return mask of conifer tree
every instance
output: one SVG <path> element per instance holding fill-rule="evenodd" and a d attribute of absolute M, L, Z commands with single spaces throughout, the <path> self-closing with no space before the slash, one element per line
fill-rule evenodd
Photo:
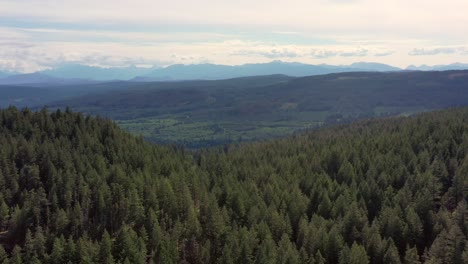
<path fill-rule="evenodd" d="M 404 264 L 419 264 L 421 263 L 420 260 L 417 250 L 415 247 L 409 248 L 411 247 L 407 246 L 407 251 L 406 249 L 404 260 Z"/>
<path fill-rule="evenodd" d="M 110 236 L 106 229 L 102 236 L 101 243 L 100 241 L 99 256 L 99 262 L 105 264 L 113 264 L 114 262 L 113 256 L 112 253 L 112 241 Z"/>

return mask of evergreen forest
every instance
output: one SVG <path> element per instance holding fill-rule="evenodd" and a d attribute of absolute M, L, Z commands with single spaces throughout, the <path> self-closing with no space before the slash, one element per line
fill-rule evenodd
<path fill-rule="evenodd" d="M 33 111 L 11 107 L 0 111 L 0 263 L 221 263 L 334 263 L 365 264 L 468 263 L 468 108 L 461 108 L 421 114 L 411 117 L 396 117 L 367 120 L 310 131 L 280 139 L 191 151 L 178 146 L 163 146 L 151 144 L 122 130 L 111 120 L 73 112 L 69 109 Z"/>

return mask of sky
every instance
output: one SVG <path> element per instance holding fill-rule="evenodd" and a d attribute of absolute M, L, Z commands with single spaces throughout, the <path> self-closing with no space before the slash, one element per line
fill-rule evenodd
<path fill-rule="evenodd" d="M 433 65 L 468 62 L 468 0 L 282 0 L 127 0 L 0 0 L 0 71 L 33 72 L 72 63 L 104 67 L 124 67 L 132 65 L 143 67 L 162 67 L 174 64 L 188 64 L 209 63 L 231 65 L 269 62 L 275 60 L 313 64 L 325 64 L 342 65 L 358 62 L 378 62 L 400 67 L 411 65 Z"/>

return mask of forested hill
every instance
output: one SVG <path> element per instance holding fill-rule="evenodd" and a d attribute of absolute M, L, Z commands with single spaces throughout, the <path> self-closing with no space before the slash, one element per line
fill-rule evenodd
<path fill-rule="evenodd" d="M 156 143 L 174 143 L 196 148 L 242 141 L 253 141 L 290 135 L 297 131 L 325 125 L 340 123 L 370 117 L 406 115 L 455 107 L 468 106 L 468 71 L 446 71 L 444 72 L 364 72 L 344 73 L 294 78 L 279 75 L 250 77 L 216 81 L 198 81 L 155 83 L 148 83 L 123 89 L 85 95 L 48 104 L 49 106 L 65 108 L 69 106 L 78 111 L 112 118 L 123 128 Z"/>
<path fill-rule="evenodd" d="M 468 108 L 425 114 L 409 118 L 397 118 L 358 122 L 352 125 L 330 128 L 279 140 L 206 150 L 194 153 L 180 149 L 151 145 L 122 131 L 110 121 L 65 111 L 39 112 L 9 108 L 0 112 L 0 263 L 306 263 L 444 263 L 468 263 L 468 210 Z"/>

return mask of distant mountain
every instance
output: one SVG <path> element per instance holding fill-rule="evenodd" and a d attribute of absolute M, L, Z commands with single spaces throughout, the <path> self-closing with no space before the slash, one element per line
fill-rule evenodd
<path fill-rule="evenodd" d="M 454 64 L 444 65 L 436 65 L 432 66 L 424 65 L 419 66 L 411 65 L 407 67 L 407 70 L 411 70 L 428 71 L 438 71 L 457 70 L 467 70 L 468 68 L 468 64 L 458 63 L 452 63 Z"/>
<path fill-rule="evenodd" d="M 123 67 L 105 68 L 89 66 L 77 64 L 68 64 L 59 67 L 55 69 L 42 71 L 41 73 L 46 74 L 53 77 L 60 78 L 76 78 L 80 79 L 101 80 L 127 80 L 137 77 L 135 76 L 145 75 L 155 68 L 142 68 L 133 66 L 127 67 Z"/>
<path fill-rule="evenodd" d="M 379 63 L 359 62 L 358 63 L 354 63 L 348 66 L 349 67 L 355 69 L 363 70 L 368 71 L 384 72 L 395 71 L 401 71 L 402 69 L 388 65 Z"/>
<path fill-rule="evenodd" d="M 411 65 L 407 67 L 406 70 L 417 71 L 429 71 L 433 70 L 433 66 L 423 65 L 418 66 L 412 65 Z"/>
<path fill-rule="evenodd" d="M 4 72 L 0 71 L 0 78 L 4 78 L 9 76 L 18 74 L 19 73 L 13 72 Z"/>
<path fill-rule="evenodd" d="M 3 85 L 7 84 L 10 85 L 12 84 L 19 85 L 46 84 L 74 84 L 85 83 L 89 82 L 88 80 L 78 79 L 66 79 L 53 77 L 42 73 L 36 72 L 38 73 L 19 74 L 5 77 L 0 79 L 0 84 Z"/>
<path fill-rule="evenodd" d="M 293 62 L 274 61 L 267 63 L 255 63 L 232 66 L 228 65 L 208 64 L 176 64 L 161 68 L 143 68 L 134 66 L 126 67 L 103 68 L 78 64 L 66 64 L 56 68 L 35 73 L 44 75 L 49 77 L 41 77 L 35 76 L 37 81 L 44 82 L 51 81 L 50 77 L 61 79 L 63 83 L 65 79 L 102 81 L 117 80 L 130 80 L 136 82 L 167 81 L 196 80 L 218 80 L 251 76 L 259 76 L 281 74 L 296 77 L 300 77 L 347 72 L 381 72 L 402 71 L 403 69 L 385 64 L 372 62 L 358 62 L 348 65 L 331 65 L 323 64 L 315 65 Z M 448 65 L 437 65 L 433 66 L 423 65 L 419 66 L 411 65 L 404 70 L 429 71 L 462 70 L 468 68 L 468 64 L 455 63 Z M 6 76 L 15 79 L 17 74 L 6 72 L 0 72 L 0 84 L 4 84 Z M 12 83 L 7 80 L 8 84 Z M 33 77 L 22 76 L 28 78 Z M 32 83 L 28 81 L 24 83 Z"/>
<path fill-rule="evenodd" d="M 370 71 L 377 72 L 398 71 L 402 69 L 379 63 L 360 62 L 349 65 L 342 65 L 338 66 L 325 64 L 315 65 L 277 61 L 268 63 L 247 64 L 235 66 L 211 64 L 193 64 L 189 65 L 177 64 L 162 68 L 143 68 L 134 66 L 126 67 L 103 68 L 78 64 L 65 64 L 54 69 L 37 72 L 32 75 L 27 75 L 21 76 L 15 73 L 0 72 L 0 84 L 23 83 L 21 84 L 56 82 L 52 78 L 61 79 L 63 83 L 65 79 L 91 80 L 96 81 L 123 80 L 129 80 L 138 82 L 159 81 L 202 80 L 217 80 L 242 77 L 281 74 L 296 77 L 300 77 L 345 72 Z M 2 80 L 7 77 L 12 79 Z"/>
<path fill-rule="evenodd" d="M 370 71 L 395 71 L 401 69 L 383 64 L 375 63 L 366 63 L 362 62 L 353 64 L 348 66 L 318 65 L 313 65 L 298 63 L 291 63 L 279 61 L 274 61 L 269 63 L 253 64 L 247 64 L 236 66 L 218 65 L 212 64 L 174 65 L 163 68 L 153 70 L 149 74 L 135 78 L 134 81 L 158 81 L 181 80 L 194 80 L 198 79 L 213 80 L 232 78 L 247 76 L 282 74 L 290 76 L 298 77 L 345 72 Z"/>

